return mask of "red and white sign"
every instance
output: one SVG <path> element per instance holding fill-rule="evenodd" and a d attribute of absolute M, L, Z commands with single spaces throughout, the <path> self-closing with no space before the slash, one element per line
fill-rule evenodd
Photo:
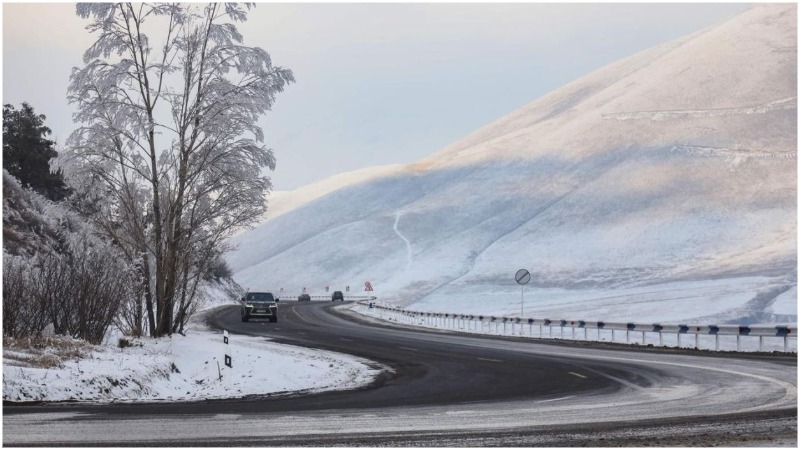
<path fill-rule="evenodd" d="M 329 286 L 325 286 L 325 291 L 328 292 L 329 292 Z"/>
<path fill-rule="evenodd" d="M 285 290 L 281 287 L 280 290 L 281 293 Z"/>
<path fill-rule="evenodd" d="M 370 282 L 368 281 L 366 281 L 365 284 L 365 291 L 373 291 L 373 288 Z"/>
<path fill-rule="evenodd" d="M 302 289 L 302 293 L 306 293 L 306 287 L 303 287 Z"/>
<path fill-rule="evenodd" d="M 346 292 L 349 292 L 349 285 L 347 285 L 346 288 Z"/>

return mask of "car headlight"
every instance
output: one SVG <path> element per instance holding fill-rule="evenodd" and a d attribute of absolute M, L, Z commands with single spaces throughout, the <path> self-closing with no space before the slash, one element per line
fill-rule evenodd
<path fill-rule="evenodd" d="M 253 308 L 253 305 L 251 304 L 245 304 L 245 307 L 252 308 Z"/>

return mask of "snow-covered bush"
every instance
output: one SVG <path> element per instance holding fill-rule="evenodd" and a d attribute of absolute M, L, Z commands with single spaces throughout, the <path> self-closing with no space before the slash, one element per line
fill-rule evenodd
<path fill-rule="evenodd" d="M 116 317 L 121 305 L 133 300 L 134 274 L 120 251 L 111 243 L 97 237 L 78 215 L 32 191 L 22 188 L 14 178 L 4 171 L 4 234 L 12 233 L 16 238 L 11 247 L 4 247 L 3 260 L 3 323 L 5 336 L 20 338 L 40 335 L 47 325 L 52 324 L 54 332 L 99 344 Z"/>
<path fill-rule="evenodd" d="M 38 302 L 36 297 L 32 295 L 35 288 L 35 279 L 29 258 L 21 257 L 4 253 L 3 258 L 3 332 L 5 336 L 23 337 L 39 335 L 46 325 L 44 318 L 44 307 Z"/>

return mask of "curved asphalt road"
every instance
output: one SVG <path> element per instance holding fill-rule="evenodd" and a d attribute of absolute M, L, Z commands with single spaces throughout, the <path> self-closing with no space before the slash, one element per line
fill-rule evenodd
<path fill-rule="evenodd" d="M 239 321 L 238 307 L 222 308 L 207 318 L 209 324 L 236 334 L 263 335 L 280 342 L 321 348 L 361 356 L 391 368 L 366 389 L 281 398 L 256 398 L 188 403 L 93 405 L 4 406 L 3 445 L 319 445 L 527 446 L 600 445 L 706 445 L 778 438 L 777 443 L 796 444 L 797 358 L 745 359 L 564 346 L 399 328 L 373 322 L 328 303 L 281 302 L 279 323 Z"/>

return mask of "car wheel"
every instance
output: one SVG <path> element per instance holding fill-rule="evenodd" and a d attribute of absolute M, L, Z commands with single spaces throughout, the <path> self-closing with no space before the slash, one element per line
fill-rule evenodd
<path fill-rule="evenodd" d="M 278 319 L 277 316 L 273 316 L 271 317 L 270 318 L 270 322 L 275 323 L 279 320 Z"/>
<path fill-rule="evenodd" d="M 249 321 L 249 317 L 247 316 L 242 316 L 241 318 L 242 322 L 247 322 Z"/>

